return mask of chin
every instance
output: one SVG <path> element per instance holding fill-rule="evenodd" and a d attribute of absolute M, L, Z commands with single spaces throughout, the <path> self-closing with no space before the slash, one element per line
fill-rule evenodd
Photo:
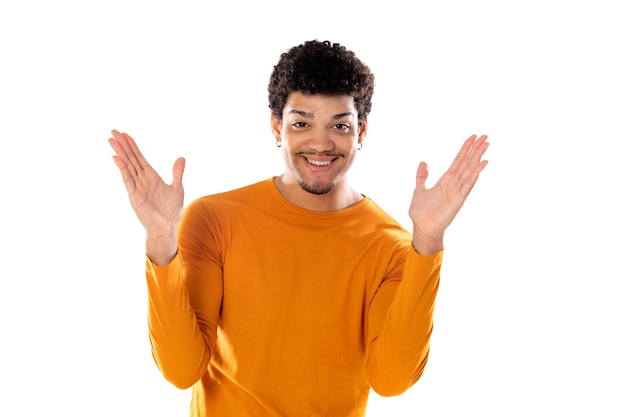
<path fill-rule="evenodd" d="M 299 185 L 303 190 L 316 195 L 322 195 L 326 194 L 330 192 L 334 189 L 336 184 L 334 182 L 328 183 L 306 183 L 302 181 L 299 181 Z"/>

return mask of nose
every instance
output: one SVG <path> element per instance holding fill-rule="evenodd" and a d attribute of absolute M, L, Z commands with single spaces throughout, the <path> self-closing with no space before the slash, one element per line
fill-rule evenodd
<path fill-rule="evenodd" d="M 309 148 L 318 152 L 326 152 L 330 151 L 334 149 L 334 143 L 331 136 L 329 132 L 323 130 L 314 132 L 310 138 L 308 144 Z"/>

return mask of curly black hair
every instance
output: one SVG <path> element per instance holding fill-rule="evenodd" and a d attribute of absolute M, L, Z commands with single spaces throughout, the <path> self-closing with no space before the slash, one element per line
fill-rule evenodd
<path fill-rule="evenodd" d="M 340 95 L 349 95 L 353 96 L 359 120 L 364 120 L 368 115 L 371 109 L 371 103 L 374 87 L 374 77 L 369 68 L 360 61 L 352 51 L 337 43 L 324 42 L 313 40 L 293 47 L 281 55 L 279 62 L 274 67 L 268 87 L 269 95 L 269 107 L 278 120 L 282 120 L 282 112 L 290 93 L 297 91 L 305 94 Z"/>

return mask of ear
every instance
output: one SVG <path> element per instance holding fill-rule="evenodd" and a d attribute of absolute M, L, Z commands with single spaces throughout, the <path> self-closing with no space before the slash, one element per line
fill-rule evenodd
<path fill-rule="evenodd" d="M 359 124 L 358 143 L 362 144 L 363 141 L 367 132 L 367 124 L 368 126 L 367 118 L 366 118 L 362 120 L 359 120 Z"/>
<path fill-rule="evenodd" d="M 282 139 L 282 121 L 277 118 L 273 112 L 271 112 L 271 127 L 272 133 L 276 141 L 281 141 Z"/>

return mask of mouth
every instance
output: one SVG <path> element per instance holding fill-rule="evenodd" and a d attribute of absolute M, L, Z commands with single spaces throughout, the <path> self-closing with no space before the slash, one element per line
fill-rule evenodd
<path fill-rule="evenodd" d="M 344 155 L 338 154 L 325 154 L 303 153 L 299 153 L 299 156 L 303 158 L 312 168 L 322 168 L 327 167 L 331 165 L 338 159 Z"/>
<path fill-rule="evenodd" d="M 329 160 L 316 160 L 308 158 L 305 157 L 305 158 L 308 162 L 309 163 L 315 166 L 317 166 L 321 167 L 330 165 L 330 163 L 335 159 Z"/>

